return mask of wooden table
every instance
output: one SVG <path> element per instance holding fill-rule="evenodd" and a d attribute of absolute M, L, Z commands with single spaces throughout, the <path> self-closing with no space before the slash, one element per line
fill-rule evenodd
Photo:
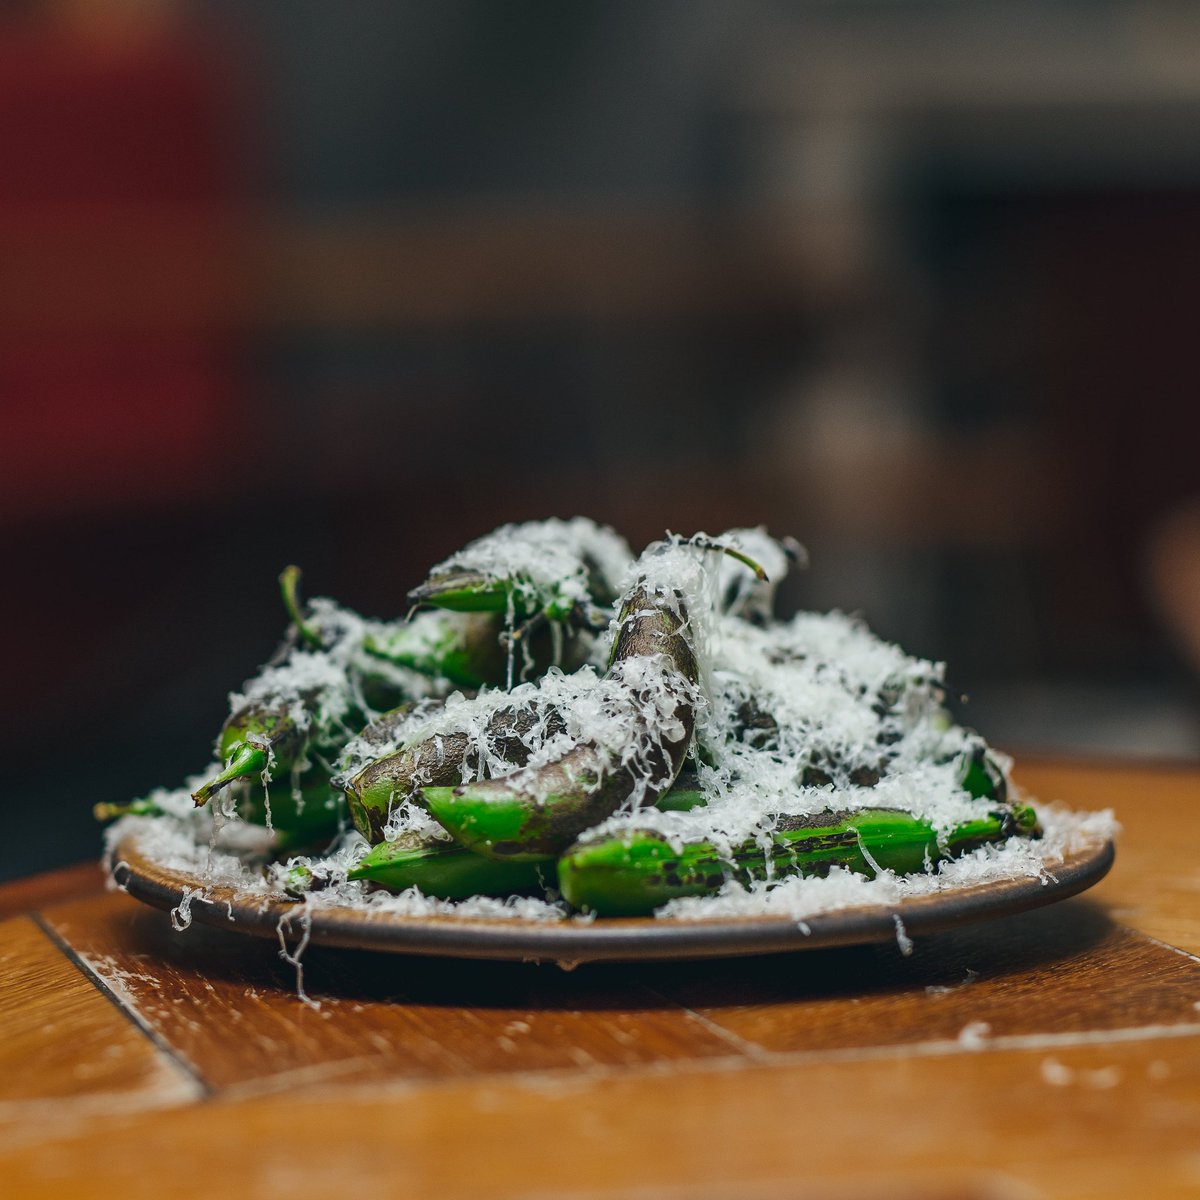
<path fill-rule="evenodd" d="M 1114 806 L 1125 827 L 1114 872 L 1095 892 L 1041 911 L 918 941 L 910 958 L 891 945 L 690 964 L 580 967 L 474 963 L 309 950 L 305 980 L 319 1010 L 296 1000 L 292 970 L 264 943 L 197 926 L 175 934 L 164 915 L 104 889 L 94 867 L 71 869 L 0 887 L 0 1195 L 18 1197 L 362 1196 L 708 1200 L 791 1196 L 953 1198 L 1200 1196 L 1200 770 L 1028 763 L 1019 778 L 1041 796 L 1088 808 Z"/>

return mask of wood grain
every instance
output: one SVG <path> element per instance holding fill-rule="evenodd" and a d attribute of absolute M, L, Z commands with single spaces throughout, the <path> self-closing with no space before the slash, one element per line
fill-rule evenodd
<path fill-rule="evenodd" d="M 445 1200 L 480 1196 L 548 1200 L 552 1197 L 694 1197 L 696 1184 L 715 1195 L 740 1196 L 747 1184 L 778 1195 L 893 1195 L 935 1180 L 934 1195 L 1091 1197 L 1186 1196 L 1200 1188 L 1200 1038 L 1190 1037 L 1121 1044 L 937 1055 L 888 1052 L 846 1062 L 795 1060 L 723 1070 L 696 1064 L 686 1071 L 579 1072 L 569 1077 L 530 1076 L 411 1089 L 336 1089 L 204 1106 L 194 1110 L 183 1138 L 176 1121 L 158 1115 L 57 1146 L 55 1155 L 13 1154 L 4 1167 L 18 1195 L 121 1195 L 129 1200 L 213 1196 L 215 1167 L 245 1195 L 379 1194 Z M 64 1165 L 88 1162 L 87 1176 Z"/>
<path fill-rule="evenodd" d="M 216 1089 L 242 1084 L 289 1086 L 298 1078 L 406 1079 L 595 1065 L 628 1065 L 740 1053 L 733 1040 L 621 973 L 565 972 L 553 966 L 422 959 L 310 948 L 304 956 L 306 990 L 321 1008 L 308 1007 L 297 1000 L 295 972 L 267 942 L 199 925 L 178 934 L 164 915 L 116 894 L 47 909 L 44 920 L 122 997 L 123 1002 Z"/>
<path fill-rule="evenodd" d="M 0 923 L 0 1050 L 0 1140 L 36 1130 L 50 1118 L 69 1124 L 71 1114 L 118 1108 L 140 1109 L 178 1105 L 193 1100 L 199 1091 L 195 1081 L 150 1042 L 77 968 L 31 919 L 18 917 Z"/>
<path fill-rule="evenodd" d="M 754 1045 L 774 1050 L 828 1050 L 946 1040 L 1119 1029 L 1160 1024 L 1200 1025 L 1194 1002 L 1200 995 L 1200 963 L 1113 923 L 1100 907 L 1080 898 L 1043 911 L 917 939 L 908 957 L 894 944 L 752 960 L 734 972 L 694 966 L 662 973 L 661 991 Z"/>
<path fill-rule="evenodd" d="M 1194 955 L 1200 955 L 1200 858 L 1195 849 L 1200 843 L 1200 770 L 1182 766 L 1135 766 L 1099 763 L 1072 764 L 1031 760 L 1021 763 L 1016 778 L 1042 801 L 1060 801 L 1075 809 L 1113 808 L 1122 826 L 1115 869 L 1093 894 L 1123 923 Z"/>

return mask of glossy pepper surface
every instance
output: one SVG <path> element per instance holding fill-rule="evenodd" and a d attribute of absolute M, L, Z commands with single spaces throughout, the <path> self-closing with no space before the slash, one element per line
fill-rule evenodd
<path fill-rule="evenodd" d="M 632 831 L 618 837 L 584 840 L 569 849 L 558 862 L 558 881 L 564 898 L 576 908 L 608 916 L 648 915 L 671 899 L 714 894 L 729 880 L 742 884 L 794 875 L 826 875 L 834 866 L 872 877 L 879 868 L 906 874 L 924 871 L 936 862 L 1015 835 L 1033 836 L 1038 832 L 1036 813 L 1027 806 L 1016 806 L 959 825 L 940 837 L 930 823 L 905 811 L 881 808 L 827 812 L 804 817 L 780 817 L 766 847 L 752 838 L 725 854 L 710 841 L 696 841 L 677 846 L 655 831 Z"/>

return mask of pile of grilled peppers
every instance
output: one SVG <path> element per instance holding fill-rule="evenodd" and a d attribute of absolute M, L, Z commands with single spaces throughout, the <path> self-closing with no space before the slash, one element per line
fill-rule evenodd
<path fill-rule="evenodd" d="M 826 874 L 835 866 L 868 875 L 884 870 L 916 873 L 982 844 L 1040 833 L 1033 809 L 1009 801 L 1004 771 L 981 741 L 957 757 L 961 789 L 989 801 L 986 814 L 947 831 L 912 813 L 880 806 L 776 818 L 769 836 L 734 845 L 672 840 L 650 830 L 624 829 L 616 836 L 589 833 L 609 816 L 637 805 L 687 811 L 707 803 L 696 773 L 705 755 L 695 738 L 702 672 L 697 603 L 750 622 L 766 620 L 771 601 L 764 568 L 731 536 L 655 542 L 635 562 L 614 533 L 576 519 L 588 537 L 562 538 L 567 522 L 548 522 L 501 529 L 438 567 L 408 597 L 414 609 L 395 623 L 367 622 L 327 601 L 300 603 L 298 569 L 289 566 L 279 579 L 291 625 L 274 658 L 233 702 L 215 745 L 219 768 L 193 792 L 194 801 L 270 831 L 274 857 L 320 853 L 353 828 L 368 842 L 347 876 L 396 893 L 411 888 L 438 899 L 555 893 L 576 909 L 604 916 L 644 916 L 674 898 L 713 894 L 727 883 Z M 524 684 L 587 665 L 603 687 L 610 716 L 619 720 L 625 705 L 636 746 L 622 747 L 600 738 L 567 737 L 570 715 Z M 725 554 L 717 587 L 704 596 L 674 585 L 669 569 L 683 547 L 695 557 Z M 454 729 L 436 721 L 448 700 L 492 695 L 481 729 Z M 296 894 L 323 882 L 303 856 L 283 876 Z M 547 578 L 537 534 L 553 534 L 560 578 Z M 153 804 L 137 802 L 97 814 L 153 813 Z M 398 823 L 395 814 L 416 809 L 432 821 Z M 768 541 L 757 543 L 795 557 L 795 544 Z M 645 724 L 648 688 L 658 719 Z M 764 713 L 750 713 L 750 734 L 763 725 Z"/>

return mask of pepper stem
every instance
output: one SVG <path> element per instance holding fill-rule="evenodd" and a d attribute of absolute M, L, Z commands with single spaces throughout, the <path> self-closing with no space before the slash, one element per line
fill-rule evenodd
<path fill-rule="evenodd" d="M 764 582 L 769 582 L 768 577 L 764 569 L 757 561 L 738 549 L 725 543 L 699 537 L 693 539 L 693 544 L 702 549 L 712 551 L 721 552 L 743 564 L 753 571 L 759 581 Z"/>
<path fill-rule="evenodd" d="M 310 647 L 318 650 L 321 646 L 320 634 L 305 620 L 301 611 L 299 596 L 299 584 L 302 573 L 298 566 L 288 565 L 278 577 L 284 606 L 300 637 Z"/>
<path fill-rule="evenodd" d="M 228 784 L 242 778 L 261 773 L 268 766 L 268 751 L 263 748 L 244 743 L 233 755 L 224 769 L 212 779 L 208 781 L 191 795 L 197 807 L 203 806 L 213 794 Z"/>
<path fill-rule="evenodd" d="M 95 820 L 103 822 L 127 815 L 146 815 L 155 816 L 162 815 L 162 808 L 156 803 L 146 799 L 141 799 L 126 803 L 117 803 L 103 802 L 93 805 L 93 815 Z"/>

